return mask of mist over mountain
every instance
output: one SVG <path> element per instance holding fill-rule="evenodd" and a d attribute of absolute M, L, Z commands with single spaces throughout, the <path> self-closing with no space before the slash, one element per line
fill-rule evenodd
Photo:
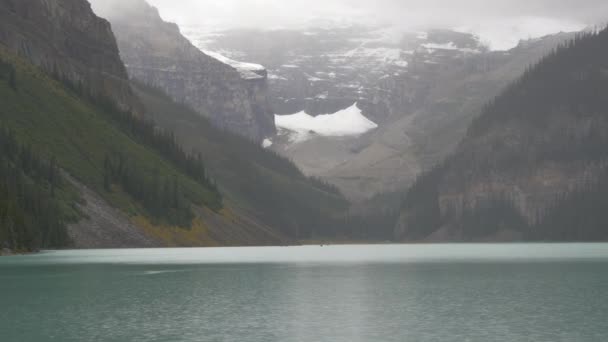
<path fill-rule="evenodd" d="M 492 47 L 504 50 L 514 47 L 520 39 L 534 38 L 562 31 L 567 32 L 576 31 L 605 22 L 608 11 L 608 6 L 604 1 L 596 0 L 580 2 L 574 1 L 553 1 L 541 0 L 525 1 L 521 0 L 511 1 L 503 0 L 490 2 L 475 0 L 456 1 L 440 0 L 423 1 L 411 0 L 350 1 L 344 0 L 315 1 L 245 0 L 200 1 L 196 0 L 188 0 L 177 3 L 169 0 L 152 0 L 151 3 L 159 8 L 164 18 L 182 25 L 197 25 L 212 31 L 238 28 L 271 29 L 299 29 L 324 26 L 379 25 L 394 27 L 403 30 L 454 29 L 477 34 Z"/>

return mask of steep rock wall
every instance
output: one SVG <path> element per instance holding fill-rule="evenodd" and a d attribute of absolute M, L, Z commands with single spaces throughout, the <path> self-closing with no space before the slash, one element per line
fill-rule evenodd
<path fill-rule="evenodd" d="M 162 89 L 177 101 L 189 105 L 202 115 L 209 117 L 217 126 L 248 137 L 257 142 L 275 133 L 274 117 L 270 107 L 266 70 L 243 71 L 225 62 L 209 56 L 192 45 L 181 33 L 176 24 L 165 22 L 159 14 L 158 10 L 142 0 L 117 1 L 113 0 L 99 0 L 93 2 L 96 11 L 111 21 L 114 32 L 116 34 L 121 55 L 132 78 L 149 85 Z"/>
<path fill-rule="evenodd" d="M 117 45 L 109 23 L 94 14 L 89 3 L 85 0 L 0 0 L 0 42 L 10 50 L 57 77 L 83 87 L 92 95 L 109 99 L 122 110 L 138 112 L 140 106 L 130 87 L 126 70 L 120 58 Z"/>

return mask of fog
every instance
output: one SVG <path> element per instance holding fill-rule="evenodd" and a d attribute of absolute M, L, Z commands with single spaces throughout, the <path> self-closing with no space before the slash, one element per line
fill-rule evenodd
<path fill-rule="evenodd" d="M 242 28 L 275 29 L 281 28 L 298 29 L 313 26 L 362 24 L 367 25 L 389 25 L 400 29 L 417 30 L 432 28 L 446 28 L 475 33 L 496 49 L 507 49 L 521 39 L 533 38 L 561 31 L 575 31 L 608 22 L 608 0 L 459 0 L 288 0 L 149 0 L 153 5 L 157 6 L 165 19 L 184 25 L 196 25 L 212 30 Z"/>
<path fill-rule="evenodd" d="M 226 27 L 250 27 L 267 28 L 297 26 L 311 20 L 358 21 L 407 25 L 456 26 L 468 25 L 473 22 L 486 21 L 508 17 L 540 17 L 584 24 L 592 24 L 605 21 L 608 16 L 608 2 L 603 0 L 470 0 L 332 0 L 157 0 L 149 0 L 160 8 L 166 17 L 184 24 L 199 24 L 203 21 L 213 22 Z"/>

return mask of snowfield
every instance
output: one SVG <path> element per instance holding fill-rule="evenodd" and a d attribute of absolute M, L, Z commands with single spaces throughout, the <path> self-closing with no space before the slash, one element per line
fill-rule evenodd
<path fill-rule="evenodd" d="M 242 78 L 247 79 L 258 79 L 265 78 L 260 73 L 265 71 L 265 67 L 261 65 L 257 64 L 241 62 L 233 60 L 219 53 L 211 51 L 206 50 L 202 50 L 205 54 L 217 60 L 234 68 L 240 73 Z"/>
<path fill-rule="evenodd" d="M 273 145 L 273 141 L 271 139 L 267 138 L 263 140 L 262 145 L 263 148 L 268 148 L 272 146 Z"/>
<path fill-rule="evenodd" d="M 290 139 L 292 143 L 303 142 L 317 135 L 328 137 L 334 137 L 357 136 L 378 128 L 378 125 L 364 116 L 357 103 L 350 107 L 332 114 L 327 114 L 319 115 L 315 117 L 308 114 L 304 111 L 290 115 L 275 115 L 275 121 L 277 128 L 290 131 L 292 132 Z"/>

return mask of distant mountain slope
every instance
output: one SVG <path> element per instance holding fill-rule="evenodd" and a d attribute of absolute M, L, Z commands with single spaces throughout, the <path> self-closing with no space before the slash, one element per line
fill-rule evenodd
<path fill-rule="evenodd" d="M 412 70 L 409 78 L 393 78 L 394 85 L 421 86 L 427 91 L 415 96 L 418 106 L 402 106 L 403 114 L 383 124 L 370 136 L 353 143 L 345 162 L 320 175 L 324 179 L 345 189 L 351 189 L 352 193 L 359 198 L 372 195 L 379 191 L 393 191 L 397 188 L 404 189 L 411 185 L 418 175 L 442 160 L 454 151 L 459 141 L 463 138 L 470 123 L 481 111 L 485 103 L 497 95 L 511 82 L 521 76 L 528 67 L 537 62 L 553 49 L 573 35 L 564 33 L 546 37 L 534 41 L 524 42 L 514 49 L 504 52 L 486 52 L 470 55 L 435 57 L 438 62 L 435 69 L 426 69 L 419 67 L 418 72 Z M 421 77 L 417 81 L 415 75 Z"/>
<path fill-rule="evenodd" d="M 92 2 L 97 13 L 111 21 L 113 31 L 116 36 L 121 56 L 126 65 L 129 75 L 134 79 L 161 89 L 177 101 L 188 105 L 211 120 L 217 126 L 247 137 L 260 143 L 266 138 L 275 134 L 274 116 L 270 106 L 266 71 L 263 67 L 237 62 L 218 56 L 217 58 L 203 53 L 182 36 L 177 25 L 163 21 L 156 8 L 151 6 L 144 0 L 96 0 Z"/>
<path fill-rule="evenodd" d="M 572 240 L 608 240 L 608 194 L 606 186 L 606 172 L 608 164 L 608 96 L 608 29 L 596 34 L 582 35 L 542 60 L 485 107 L 481 116 L 475 120 L 457 151 L 442 164 L 419 179 L 408 193 L 396 231 L 399 238 L 407 240 L 427 239 L 438 240 L 515 239 Z"/>

